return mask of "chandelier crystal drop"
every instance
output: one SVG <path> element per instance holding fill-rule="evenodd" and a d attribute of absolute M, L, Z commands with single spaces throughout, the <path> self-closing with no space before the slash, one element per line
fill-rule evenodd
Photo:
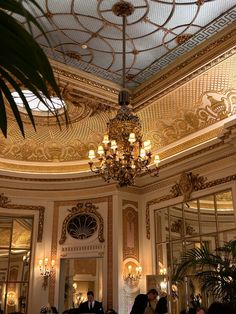
<path fill-rule="evenodd" d="M 141 125 L 139 117 L 133 113 L 133 109 L 129 106 L 130 100 L 130 95 L 128 91 L 125 87 L 126 67 L 125 61 L 126 47 L 126 30 L 127 16 L 132 14 L 135 8 L 133 5 L 125 1 L 120 1 L 112 6 L 112 12 L 118 16 L 122 17 L 123 26 L 122 30 L 123 34 L 123 51 L 122 55 L 123 59 L 123 87 L 119 94 L 119 105 L 120 107 L 115 117 L 108 122 L 107 127 L 108 132 L 104 136 L 102 144 L 98 146 L 97 155 L 98 153 L 98 165 L 93 162 L 96 157 L 94 149 L 89 151 L 89 164 L 91 171 L 102 176 L 105 181 L 116 180 L 121 187 L 134 185 L 136 176 L 146 173 L 148 173 L 152 176 L 157 176 L 159 173 L 159 169 L 158 165 L 160 161 L 158 155 L 156 155 L 153 160 L 151 151 L 151 142 L 148 140 L 143 142 L 142 138 Z M 156 167 L 149 168 L 152 161 L 152 159 Z"/>

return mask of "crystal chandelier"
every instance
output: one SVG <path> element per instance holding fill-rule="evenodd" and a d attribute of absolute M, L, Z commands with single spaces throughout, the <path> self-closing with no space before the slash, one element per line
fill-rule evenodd
<path fill-rule="evenodd" d="M 89 164 L 90 168 L 93 173 L 101 175 L 104 180 L 108 183 L 111 179 L 118 182 L 121 187 L 134 185 L 136 176 L 146 173 L 148 173 L 153 176 L 157 176 L 159 172 L 158 165 L 160 161 L 158 155 L 152 158 L 151 148 L 151 144 L 150 140 L 142 142 L 141 124 L 139 118 L 133 113 L 132 109 L 129 105 L 130 101 L 130 96 L 128 91 L 125 87 L 125 80 L 126 76 L 125 72 L 126 68 L 126 29 L 127 17 L 133 13 L 135 8 L 131 3 L 124 1 L 120 1 L 112 6 L 112 12 L 117 16 L 122 17 L 122 30 L 123 36 L 122 40 L 123 46 L 122 54 L 123 60 L 123 87 L 119 94 L 119 108 L 115 118 L 111 119 L 107 125 L 108 132 L 104 136 L 102 145 L 99 145 L 97 149 L 99 165 L 93 163 L 93 161 L 96 157 L 94 149 L 89 151 Z M 155 166 L 151 170 L 150 166 L 152 159 L 154 159 Z"/>

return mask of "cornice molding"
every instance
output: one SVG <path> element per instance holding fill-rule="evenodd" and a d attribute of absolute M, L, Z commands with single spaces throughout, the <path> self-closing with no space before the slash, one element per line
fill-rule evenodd
<path fill-rule="evenodd" d="M 236 39 L 236 22 L 235 22 L 205 42 L 200 45 L 192 51 L 181 56 L 176 62 L 157 74 L 134 90 L 132 104 L 136 111 L 137 111 L 153 103 L 165 95 L 197 76 L 231 56 L 236 53 L 236 49 L 235 45 Z"/>
<path fill-rule="evenodd" d="M 117 107 L 118 100 L 118 94 L 120 89 L 119 85 L 103 79 L 99 78 L 96 76 L 74 68 L 68 66 L 59 62 L 53 61 L 55 60 L 50 60 L 56 77 L 58 77 L 59 82 L 70 85 L 70 88 L 74 88 L 84 94 L 88 94 L 88 98 L 92 96 L 96 98 L 97 101 L 102 101 L 108 105 L 112 107 Z"/>
<path fill-rule="evenodd" d="M 153 205 L 172 199 L 173 199 L 181 195 L 182 195 L 184 203 L 185 197 L 184 193 L 176 194 L 173 189 L 176 185 L 176 183 L 171 189 L 169 194 L 161 196 L 157 198 L 151 200 L 146 203 L 146 235 L 147 239 L 150 239 L 151 235 L 150 230 L 150 206 Z M 195 186 L 194 191 L 197 191 L 202 190 L 233 181 L 236 181 L 236 174 L 234 174 L 229 176 L 221 178 L 206 182 L 202 182 L 201 184 Z M 198 175 L 199 174 L 195 175 L 198 176 Z"/>

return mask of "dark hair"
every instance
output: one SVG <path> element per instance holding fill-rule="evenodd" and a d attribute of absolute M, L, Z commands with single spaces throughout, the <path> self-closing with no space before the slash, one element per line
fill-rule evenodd
<path fill-rule="evenodd" d="M 201 310 L 205 311 L 204 312 L 204 313 L 208 313 L 207 312 L 206 308 L 205 308 L 201 306 L 200 306 L 196 308 L 196 313 Z"/>
<path fill-rule="evenodd" d="M 213 302 L 210 306 L 208 310 L 208 314 L 218 314 L 225 313 L 230 314 L 235 313 L 233 309 L 231 308 L 229 304 L 222 303 L 218 302 Z"/>
<path fill-rule="evenodd" d="M 94 295 L 93 291 L 89 291 L 88 290 L 87 295 L 91 295 L 94 296 Z"/>
<path fill-rule="evenodd" d="M 109 309 L 104 313 L 109 314 L 116 314 L 118 313 L 114 311 L 116 310 L 110 309 Z"/>
<path fill-rule="evenodd" d="M 157 290 L 153 288 L 154 289 L 150 289 L 147 294 L 154 294 L 158 295 L 158 294 Z"/>

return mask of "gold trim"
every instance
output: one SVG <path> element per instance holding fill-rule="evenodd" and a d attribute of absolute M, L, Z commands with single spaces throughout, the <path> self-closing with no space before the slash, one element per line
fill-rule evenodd
<path fill-rule="evenodd" d="M 193 191 L 201 190 L 203 188 L 204 184 L 204 183 L 207 179 L 206 177 L 200 176 L 197 174 L 195 175 L 191 172 L 183 172 L 180 177 L 179 182 L 172 186 L 170 193 L 174 196 L 172 197 L 177 197 L 183 195 L 183 202 L 185 202 L 189 200 Z"/>
<path fill-rule="evenodd" d="M 149 239 L 150 239 L 150 206 L 179 196 L 180 195 L 175 196 L 175 195 L 172 191 L 170 194 L 163 196 L 160 197 L 147 202 L 146 205 L 146 238 Z M 231 181 L 235 181 L 236 179 L 236 174 L 225 177 L 204 183 L 203 181 L 201 184 L 197 185 L 195 191 L 206 189 L 211 187 L 219 185 L 230 182 Z"/>
<path fill-rule="evenodd" d="M 22 210 L 26 210 L 39 211 L 38 230 L 37 238 L 37 242 L 42 242 L 43 233 L 44 225 L 44 217 L 45 207 L 42 206 L 26 205 L 12 204 L 8 197 L 4 196 L 4 193 L 1 193 L 0 196 L 0 207 L 2 208 L 13 209 Z"/>
<path fill-rule="evenodd" d="M 82 202 L 93 203 L 97 204 L 98 203 L 107 202 L 108 206 L 108 210 L 107 233 L 107 264 L 108 268 L 107 279 L 107 287 L 104 287 L 104 290 L 107 294 L 107 305 L 109 308 L 113 308 L 113 254 L 112 250 L 113 246 L 113 238 L 112 234 L 113 228 L 112 224 L 113 219 L 112 208 L 112 196 L 105 196 L 107 197 L 93 198 L 89 198 L 80 201 Z M 71 200 L 69 201 L 56 201 L 54 204 L 53 221 L 52 232 L 51 255 L 51 259 L 56 260 L 57 256 L 58 243 L 58 232 L 59 210 L 59 206 L 72 206 L 79 201 Z M 56 276 L 56 268 L 54 274 L 50 279 L 48 295 L 48 300 L 50 304 L 54 304 L 55 298 Z"/>
<path fill-rule="evenodd" d="M 139 226 L 138 222 L 139 220 L 137 208 L 136 206 L 136 211 L 133 207 L 127 206 L 125 207 L 124 207 L 122 211 L 123 221 L 123 261 L 127 259 L 128 258 L 133 258 L 138 261 L 139 261 Z M 130 248 L 127 244 L 128 237 L 127 233 L 128 225 L 132 231 L 131 224 L 133 225 L 133 230 L 134 246 Z"/>
<path fill-rule="evenodd" d="M 133 94 L 133 98 L 132 103 L 136 111 L 141 109 L 151 104 L 178 87 L 214 66 L 236 53 L 235 45 L 236 31 L 235 27 L 236 23 L 232 23 L 231 25 L 220 32 L 223 36 L 219 37 L 219 33 L 210 39 L 209 41 L 203 43 L 196 49 L 184 55 L 178 65 L 173 67 L 173 64 L 138 87 L 136 89 Z"/>
<path fill-rule="evenodd" d="M 122 206 L 131 205 L 133 205 L 137 210 L 138 206 L 138 202 L 129 200 L 124 200 L 123 198 L 122 202 Z"/>
<path fill-rule="evenodd" d="M 91 203 L 86 202 L 84 203 L 79 203 L 75 206 L 67 210 L 71 213 L 68 215 L 67 215 L 63 222 L 61 236 L 59 243 L 61 246 L 65 242 L 67 237 L 66 234 L 67 229 L 67 225 L 70 219 L 82 213 L 87 213 L 92 214 L 96 216 L 99 222 L 98 236 L 99 242 L 104 242 L 103 229 L 104 231 L 104 222 L 102 217 L 97 211 L 98 207 L 94 205 Z"/>

